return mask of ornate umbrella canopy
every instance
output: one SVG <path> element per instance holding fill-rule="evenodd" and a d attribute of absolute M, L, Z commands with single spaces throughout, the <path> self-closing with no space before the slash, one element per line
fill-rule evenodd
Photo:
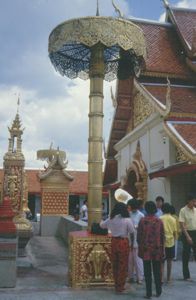
<path fill-rule="evenodd" d="M 120 79 L 124 79 L 133 74 L 137 75 L 146 57 L 146 48 L 144 35 L 142 30 L 138 26 L 127 20 L 119 18 L 105 17 L 95 16 L 97 17 L 88 17 L 77 19 L 73 19 L 65 22 L 57 26 L 51 33 L 49 37 L 49 54 L 51 61 L 55 68 L 61 75 L 66 76 L 72 79 L 78 77 L 85 79 L 89 79 L 89 73 L 91 53 L 91 48 L 100 42 L 104 47 L 104 62 L 105 68 L 104 72 L 106 80 L 110 81 L 117 77 Z"/>

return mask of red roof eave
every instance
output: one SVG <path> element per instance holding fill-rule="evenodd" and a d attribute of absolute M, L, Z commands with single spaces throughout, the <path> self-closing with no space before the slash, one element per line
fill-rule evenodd
<path fill-rule="evenodd" d="M 121 182 L 116 182 L 108 184 L 103 187 L 105 191 L 106 190 L 114 190 L 120 187 L 121 186 Z"/>
<path fill-rule="evenodd" d="M 149 178 L 152 179 L 160 177 L 168 177 L 175 176 L 180 174 L 189 173 L 192 171 L 196 170 L 196 164 L 189 164 L 188 162 L 185 162 L 181 163 L 171 166 L 168 167 L 151 173 L 149 173 Z"/>

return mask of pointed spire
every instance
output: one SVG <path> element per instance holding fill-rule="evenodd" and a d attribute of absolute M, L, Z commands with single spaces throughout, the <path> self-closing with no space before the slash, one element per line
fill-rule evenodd
<path fill-rule="evenodd" d="M 193 28 L 192 43 L 192 48 L 191 48 L 193 56 L 196 52 L 196 27 Z"/>
<path fill-rule="evenodd" d="M 20 99 L 20 94 L 18 94 L 17 107 L 17 113 L 19 113 Z"/>
<path fill-rule="evenodd" d="M 116 13 L 117 13 L 119 18 L 124 18 L 124 16 L 122 12 L 119 7 L 115 4 L 113 0 L 112 0 L 112 4 L 114 8 Z"/>
<path fill-rule="evenodd" d="M 97 0 L 97 7 L 96 16 L 100 16 L 99 11 L 99 0 Z"/>
<path fill-rule="evenodd" d="M 167 116 L 170 112 L 172 103 L 171 98 L 171 85 L 168 75 L 167 78 L 167 84 L 166 99 L 166 106 L 165 113 Z"/>
<path fill-rule="evenodd" d="M 117 106 L 117 100 L 113 93 L 112 87 L 112 85 L 110 90 L 111 92 L 111 96 L 113 107 L 116 108 Z"/>
<path fill-rule="evenodd" d="M 167 0 L 162 0 L 163 3 L 166 9 L 167 8 L 169 7 L 169 1 Z"/>

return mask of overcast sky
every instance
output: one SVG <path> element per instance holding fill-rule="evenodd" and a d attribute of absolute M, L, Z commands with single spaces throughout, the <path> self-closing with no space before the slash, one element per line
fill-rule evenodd
<path fill-rule="evenodd" d="M 3 156 L 7 150 L 9 134 L 6 126 L 10 126 L 16 114 L 17 108 L 17 95 L 20 94 L 21 103 L 19 112 L 25 130 L 23 136 L 23 151 L 26 161 L 26 167 L 41 167 L 43 163 L 36 160 L 36 150 L 49 148 L 51 141 L 55 147 L 59 146 L 61 150 L 66 151 L 69 169 L 82 170 L 87 169 L 88 109 L 89 82 L 78 79 L 72 80 L 61 76 L 56 73 L 48 57 L 48 37 L 53 28 L 63 21 L 71 18 L 96 15 L 96 0 L 0 0 L 0 166 L 2 166 Z M 157 20 L 162 19 L 164 8 L 161 0 L 114 0 L 127 17 L 134 17 Z M 115 91 L 115 82 L 104 84 L 104 137 L 107 144 L 113 115 L 113 109 L 110 94 L 110 86 Z M 99 0 L 100 6 L 100 15 L 115 16 L 114 9 L 111 4 L 111 0 Z M 170 1 L 170 4 L 182 7 L 196 8 L 196 0 Z"/>

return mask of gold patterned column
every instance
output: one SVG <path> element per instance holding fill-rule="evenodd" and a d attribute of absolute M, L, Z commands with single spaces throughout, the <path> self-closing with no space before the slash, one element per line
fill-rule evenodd
<path fill-rule="evenodd" d="M 89 145 L 88 158 L 88 228 L 90 229 L 93 222 L 100 222 L 101 218 L 102 210 L 102 168 L 103 162 L 102 155 L 103 133 L 103 90 L 104 68 L 104 46 L 100 43 L 99 43 L 92 47 L 91 52 L 90 71 L 89 75 L 90 79 L 90 90 L 89 125 L 89 137 L 88 141 Z"/>

